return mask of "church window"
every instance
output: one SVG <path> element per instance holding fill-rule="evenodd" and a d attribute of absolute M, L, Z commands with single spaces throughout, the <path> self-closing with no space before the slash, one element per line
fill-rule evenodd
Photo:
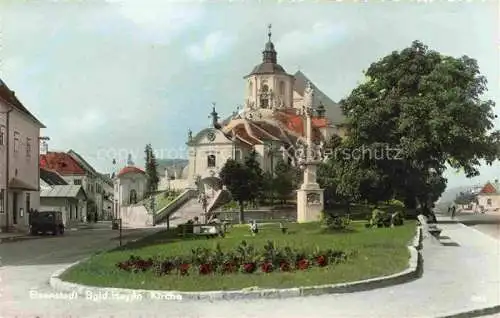
<path fill-rule="evenodd" d="M 282 97 L 285 93 L 285 85 L 284 81 L 280 81 L 279 86 L 279 93 Z"/>
<path fill-rule="evenodd" d="M 216 156 L 214 155 L 208 155 L 207 160 L 207 166 L 210 167 L 215 167 L 216 165 Z"/>
<path fill-rule="evenodd" d="M 137 202 L 137 194 L 136 190 L 132 189 L 131 188 L 129 195 L 129 204 L 136 204 Z"/>
<path fill-rule="evenodd" d="M 253 84 L 250 80 L 248 87 L 248 94 L 249 96 L 253 95 Z"/>
<path fill-rule="evenodd" d="M 269 88 L 267 84 L 263 84 L 261 87 L 260 106 L 262 108 L 268 108 L 269 106 L 269 98 L 268 94 Z"/>

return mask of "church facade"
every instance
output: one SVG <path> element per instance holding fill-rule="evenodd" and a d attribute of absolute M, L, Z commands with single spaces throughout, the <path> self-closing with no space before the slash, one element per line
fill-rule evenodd
<path fill-rule="evenodd" d="M 228 159 L 242 160 L 254 149 L 263 170 L 272 173 L 278 160 L 282 159 L 292 165 L 298 165 L 296 153 L 305 142 L 305 118 L 303 111 L 305 93 L 308 89 L 314 91 L 312 103 L 314 111 L 312 121 L 313 137 L 314 143 L 321 144 L 333 135 L 345 136 L 344 121 L 340 106 L 323 93 L 300 71 L 292 75 L 286 72 L 284 68 L 278 64 L 277 54 L 269 32 L 269 38 L 262 53 L 262 60 L 244 79 L 245 100 L 243 109 L 224 120 L 220 120 L 214 104 L 212 111 L 212 125 L 194 135 L 189 131 L 187 144 L 189 162 L 183 171 L 181 179 L 171 180 L 170 187 L 180 189 L 194 186 L 196 180 L 201 180 L 206 189 L 221 187 L 218 181 L 218 174 Z"/>

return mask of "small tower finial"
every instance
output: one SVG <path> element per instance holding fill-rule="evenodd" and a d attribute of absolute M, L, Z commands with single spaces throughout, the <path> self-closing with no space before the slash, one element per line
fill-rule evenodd
<path fill-rule="evenodd" d="M 268 24 L 268 36 L 269 42 L 271 42 L 272 30 L 272 24 Z"/>

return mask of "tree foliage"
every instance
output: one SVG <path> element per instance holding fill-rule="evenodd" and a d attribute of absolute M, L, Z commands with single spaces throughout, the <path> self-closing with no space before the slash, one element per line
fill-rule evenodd
<path fill-rule="evenodd" d="M 220 171 L 219 175 L 223 185 L 225 185 L 231 194 L 234 200 L 238 202 L 240 207 L 239 219 L 240 223 L 244 223 L 244 206 L 245 202 L 254 202 L 264 189 L 264 176 L 257 160 L 257 155 L 254 150 L 246 157 L 244 165 L 235 160 L 229 159 Z"/>
<path fill-rule="evenodd" d="M 295 189 L 297 173 L 295 169 L 281 159 L 277 163 L 275 167 L 275 175 L 273 181 L 273 190 L 278 198 L 284 203 L 285 203 L 288 197 L 292 192 Z"/>
<path fill-rule="evenodd" d="M 147 144 L 145 148 L 145 169 L 147 180 L 146 189 L 148 194 L 151 194 L 158 190 L 159 178 L 157 170 L 157 166 L 158 166 L 155 155 L 152 148 L 151 144 Z"/>
<path fill-rule="evenodd" d="M 499 131 L 493 131 L 493 101 L 481 101 L 481 96 L 486 90 L 486 79 L 481 75 L 476 61 L 466 56 L 455 58 L 430 50 L 422 42 L 415 41 L 411 46 L 399 52 L 394 52 L 372 64 L 365 73 L 367 80 L 356 88 L 341 103 L 349 128 L 346 144 L 352 149 L 362 147 L 371 151 L 378 150 L 383 156 L 375 159 L 372 151 L 368 157 L 350 159 L 356 163 L 338 159 L 331 160 L 333 165 L 340 165 L 341 170 L 348 174 L 338 179 L 337 192 L 341 190 L 342 178 L 356 180 L 360 196 L 373 201 L 378 196 L 384 197 L 389 194 L 409 202 L 416 201 L 422 206 L 426 206 L 441 195 L 446 185 L 446 179 L 441 176 L 448 165 L 456 169 L 463 169 L 468 177 L 476 176 L 482 159 L 489 165 L 498 157 Z"/>

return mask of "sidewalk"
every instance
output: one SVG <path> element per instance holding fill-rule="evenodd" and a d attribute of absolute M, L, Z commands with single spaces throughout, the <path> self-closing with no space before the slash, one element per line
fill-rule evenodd
<path fill-rule="evenodd" d="M 0 233 L 0 244 L 17 241 L 29 239 L 36 239 L 37 237 L 29 235 L 28 233 L 12 232 L 13 233 L 9 232 L 10 233 Z"/>

